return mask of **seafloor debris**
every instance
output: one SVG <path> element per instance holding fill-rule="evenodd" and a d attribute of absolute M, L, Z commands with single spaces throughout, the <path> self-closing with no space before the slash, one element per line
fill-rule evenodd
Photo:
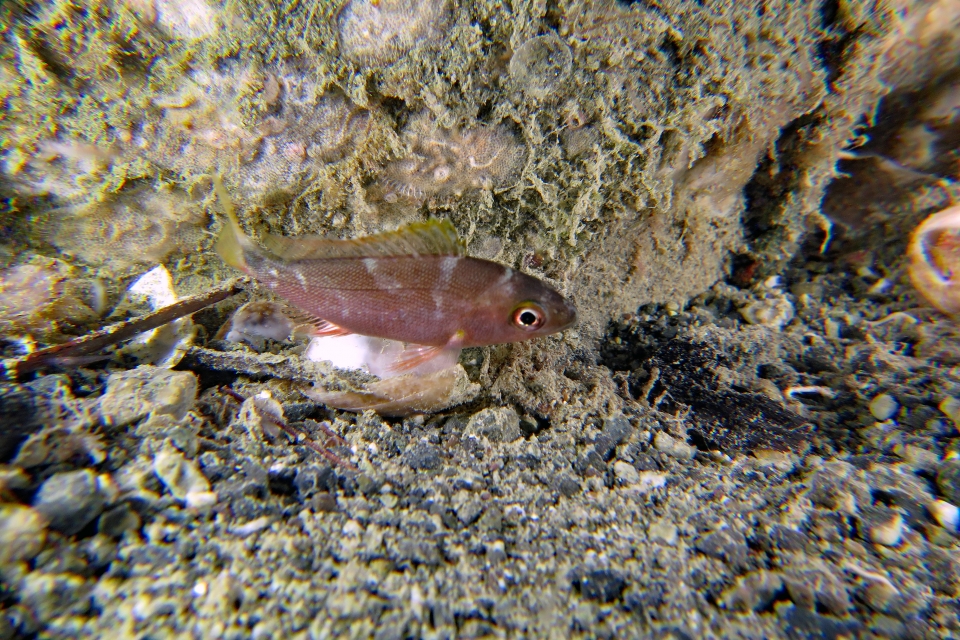
<path fill-rule="evenodd" d="M 928 217 L 913 233 L 908 249 L 909 265 L 909 272 L 914 285 L 924 298 L 942 312 L 948 314 L 960 314 L 960 205 L 954 205 Z"/>
<path fill-rule="evenodd" d="M 403 358 L 406 344 L 396 341 L 351 334 L 346 336 L 332 336 L 313 339 L 304 354 L 305 358 L 316 361 L 326 361 L 339 370 L 354 370 L 368 372 L 379 377 L 379 381 L 367 383 L 354 390 L 328 390 L 320 386 L 302 390 L 305 396 L 329 406 L 351 411 L 373 410 L 382 415 L 397 416 L 434 412 L 472 400 L 479 393 L 479 386 L 471 382 L 458 362 L 460 349 L 447 350 L 440 356 L 421 363 L 413 368 L 397 372 L 396 366 Z"/>
<path fill-rule="evenodd" d="M 412 120 L 403 134 L 409 151 L 406 157 L 390 164 L 385 168 L 381 177 L 371 190 L 373 196 L 387 203 L 418 204 L 433 198 L 443 199 L 461 195 L 470 190 L 487 190 L 507 187 L 517 178 L 527 155 L 526 147 L 503 125 L 445 129 L 439 126 L 429 114 L 422 114 Z"/>
<path fill-rule="evenodd" d="M 111 326 L 65 343 L 46 348 L 17 359 L 9 359 L 4 363 L 5 375 L 9 378 L 15 379 L 26 374 L 48 366 L 55 366 L 76 357 L 90 354 L 176 320 L 239 293 L 247 282 L 247 278 L 238 278 L 214 290 L 186 298 L 149 314 Z"/>
<path fill-rule="evenodd" d="M 264 341 L 268 339 L 278 341 L 286 340 L 294 330 L 295 324 L 284 311 L 283 305 L 275 302 L 264 300 L 256 300 L 245 304 L 236 310 L 229 320 L 223 325 L 216 337 L 222 336 L 227 342 L 246 342 L 258 350 L 263 349 Z"/>
<path fill-rule="evenodd" d="M 0 272 L 0 333 L 9 337 L 26 334 L 41 340 L 55 337 L 67 329 L 93 321 L 99 316 L 93 307 L 99 306 L 92 298 L 96 297 L 93 283 L 86 283 L 78 277 L 77 271 L 66 263 L 56 259 L 36 257 L 31 261 Z"/>
<path fill-rule="evenodd" d="M 341 12 L 338 18 L 340 51 L 346 59 L 366 65 L 392 63 L 419 44 L 432 42 L 442 35 L 451 18 L 448 0 L 352 0 Z"/>
<path fill-rule="evenodd" d="M 667 342 L 655 352 L 649 362 L 653 376 L 647 386 L 647 399 L 657 404 L 666 398 L 691 408 L 688 419 L 693 432 L 712 445 L 729 454 L 764 448 L 787 450 L 799 448 L 810 428 L 803 418 L 763 395 L 734 389 L 722 383 L 718 368 L 725 367 L 726 357 L 706 344 L 690 342 L 679 338 Z"/>
<path fill-rule="evenodd" d="M 509 67 L 510 75 L 525 92 L 537 99 L 542 99 L 553 93 L 570 74 L 572 67 L 572 55 L 569 47 L 553 32 L 532 38 L 523 43 L 512 56 Z"/>

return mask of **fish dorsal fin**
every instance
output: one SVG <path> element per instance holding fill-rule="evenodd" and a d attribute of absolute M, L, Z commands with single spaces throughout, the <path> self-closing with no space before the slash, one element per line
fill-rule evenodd
<path fill-rule="evenodd" d="M 271 254 L 285 261 L 367 257 L 413 256 L 419 255 L 440 256 L 465 256 L 465 248 L 458 236 L 455 228 L 449 220 L 432 218 L 424 222 L 415 222 L 394 231 L 384 232 L 356 239 L 344 240 L 333 240 L 315 236 L 289 237 L 266 234 L 260 241 Z"/>

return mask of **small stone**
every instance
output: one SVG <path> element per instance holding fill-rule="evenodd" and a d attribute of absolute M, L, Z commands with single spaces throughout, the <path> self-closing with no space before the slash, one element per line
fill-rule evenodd
<path fill-rule="evenodd" d="M 112 426 L 120 426 L 134 422 L 152 413 L 170 415 L 179 420 L 185 416 L 195 401 L 198 387 L 197 377 L 189 371 L 176 371 L 144 365 L 133 370 L 111 374 L 107 381 L 107 390 L 100 402 L 100 410 L 105 425 Z"/>
<path fill-rule="evenodd" d="M 648 529 L 648 536 L 652 541 L 661 543 L 672 546 L 676 544 L 678 537 L 678 530 L 675 525 L 662 519 L 652 523 Z"/>
<path fill-rule="evenodd" d="M 326 492 L 321 492 L 313 496 L 310 500 L 311 507 L 316 512 L 334 512 L 338 511 L 338 504 L 335 496 Z"/>
<path fill-rule="evenodd" d="M 443 463 L 439 448 L 426 443 L 418 443 L 408 450 L 404 455 L 404 460 L 411 468 L 419 470 L 435 470 L 441 467 Z"/>
<path fill-rule="evenodd" d="M 795 314 L 794 306 L 789 300 L 782 296 L 773 295 L 772 297 L 752 302 L 739 310 L 744 320 L 750 324 L 757 325 L 762 325 L 779 328 L 790 322 Z"/>
<path fill-rule="evenodd" d="M 960 596 L 960 562 L 953 553 L 932 547 L 925 556 L 924 564 L 930 575 L 929 584 L 935 592 L 953 598 Z"/>
<path fill-rule="evenodd" d="M 903 531 L 903 518 L 899 513 L 895 513 L 891 517 L 884 521 L 871 527 L 869 531 L 870 540 L 875 543 L 887 546 L 895 546 L 899 545 L 902 539 Z"/>
<path fill-rule="evenodd" d="M 688 460 L 693 458 L 696 453 L 696 447 L 690 445 L 675 438 L 664 432 L 659 432 L 654 436 L 653 446 L 658 450 L 677 459 Z"/>
<path fill-rule="evenodd" d="M 940 526 L 949 531 L 955 533 L 960 532 L 960 508 L 949 502 L 941 500 L 935 500 L 927 506 L 930 513 Z"/>
<path fill-rule="evenodd" d="M 750 573 L 738 579 L 735 585 L 726 591 L 721 597 L 721 603 L 725 608 L 743 611 L 760 610 L 766 608 L 773 600 L 776 594 L 783 586 L 783 581 L 780 574 L 764 570 L 759 570 Z"/>
<path fill-rule="evenodd" d="M 639 472 L 635 469 L 633 465 L 623 460 L 618 460 L 613 464 L 614 473 L 621 484 L 628 485 L 632 485 L 638 483 L 640 478 Z"/>
<path fill-rule="evenodd" d="M 899 594 L 896 588 L 888 580 L 871 580 L 862 591 L 862 599 L 873 611 L 885 612 Z"/>
<path fill-rule="evenodd" d="M 510 407 L 484 409 L 471 417 L 464 431 L 464 435 L 479 437 L 483 436 L 494 442 L 512 442 L 522 435 L 519 415 Z"/>
<path fill-rule="evenodd" d="M 466 526 L 469 526 L 478 520 L 483 512 L 482 504 L 476 499 L 469 499 L 456 509 L 457 518 Z"/>
<path fill-rule="evenodd" d="M 504 542 L 501 540 L 496 540 L 487 545 L 486 554 L 489 561 L 493 563 L 499 563 L 506 559 L 506 555 Z"/>
<path fill-rule="evenodd" d="M 947 501 L 953 504 L 960 504 L 960 458 L 951 458 L 942 463 L 938 471 L 936 480 L 938 487 L 945 497 Z"/>
<path fill-rule="evenodd" d="M 486 510 L 478 522 L 478 526 L 482 529 L 493 531 L 499 531 L 503 525 L 503 514 L 501 509 L 497 506 L 493 505 Z"/>
<path fill-rule="evenodd" d="M 59 574 L 50 574 L 38 571 L 34 571 L 26 574 L 21 582 L 18 597 L 21 603 L 42 623 L 50 620 L 81 600 L 84 593 L 88 588 L 85 581 L 81 576 L 69 573 Z"/>
<path fill-rule="evenodd" d="M 380 500 L 381 504 L 388 509 L 393 509 L 398 503 L 398 499 L 396 495 L 389 493 L 380 495 Z"/>
<path fill-rule="evenodd" d="M 197 466 L 195 461 L 186 459 L 180 452 L 170 447 L 166 447 L 157 453 L 153 464 L 154 472 L 174 497 L 180 500 L 186 500 L 188 496 L 209 493 L 210 489 L 209 483 Z"/>
<path fill-rule="evenodd" d="M 665 486 L 667 477 L 665 474 L 649 471 L 644 471 L 638 473 L 639 477 L 637 484 L 630 488 L 640 493 L 643 493 Z"/>
<path fill-rule="evenodd" d="M 616 448 L 633 430 L 632 426 L 628 419 L 621 414 L 618 414 L 610 418 L 605 419 L 601 433 L 597 438 L 594 444 L 594 449 L 601 458 L 605 461 L 610 460 Z"/>
<path fill-rule="evenodd" d="M 581 492 L 581 487 L 578 481 L 567 475 L 562 475 L 556 482 L 556 487 L 563 496 L 571 497 Z"/>
<path fill-rule="evenodd" d="M 585 599 L 597 601 L 603 603 L 609 603 L 619 599 L 627 585 L 626 580 L 616 572 L 608 569 L 590 571 L 576 576 L 573 580 L 573 585 Z"/>
<path fill-rule="evenodd" d="M 874 418 L 880 421 L 885 421 L 894 417 L 897 413 L 899 409 L 899 404 L 893 397 L 886 393 L 882 393 L 874 397 L 869 404 L 869 409 Z"/>
<path fill-rule="evenodd" d="M 80 470 L 69 472 L 57 473 L 45 481 L 34 499 L 33 507 L 48 520 L 50 527 L 67 535 L 73 535 L 77 533 L 98 517 L 105 507 L 105 499 L 101 492 L 96 474 L 89 470 Z"/>
<path fill-rule="evenodd" d="M 47 520 L 36 510 L 30 507 L 13 504 L 0 504 L 0 568 L 4 568 L 12 563 L 27 561 L 35 557 L 43 547 L 45 541 Z"/>
<path fill-rule="evenodd" d="M 100 517 L 98 524 L 98 531 L 103 534 L 114 538 L 118 538 L 125 532 L 131 530 L 139 529 L 141 525 L 141 520 L 139 515 L 125 503 L 104 512 Z"/>
<path fill-rule="evenodd" d="M 217 493 L 210 491 L 189 491 L 184 498 L 184 504 L 188 509 L 199 510 L 208 508 L 216 504 L 218 500 Z"/>
<path fill-rule="evenodd" d="M 956 424 L 960 424 L 960 400 L 954 397 L 946 397 L 939 403 L 938 408 Z"/>

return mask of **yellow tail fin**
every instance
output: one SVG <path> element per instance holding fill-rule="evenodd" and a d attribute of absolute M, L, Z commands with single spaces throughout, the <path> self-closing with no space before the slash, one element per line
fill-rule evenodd
<path fill-rule="evenodd" d="M 248 271 L 244 253 L 244 246 L 250 242 L 244 235 L 226 190 L 219 175 L 214 175 L 213 179 L 214 189 L 227 218 L 215 242 L 215 250 L 227 264 L 243 271 Z"/>

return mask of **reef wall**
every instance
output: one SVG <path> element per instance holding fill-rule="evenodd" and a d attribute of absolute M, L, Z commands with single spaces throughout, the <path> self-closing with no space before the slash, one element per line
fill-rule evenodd
<path fill-rule="evenodd" d="M 836 161 L 893 86 L 917 80 L 910 71 L 924 55 L 931 68 L 953 64 L 955 7 L 947 2 L 852 1 L 739 3 L 530 1 L 453 3 L 447 0 L 359 0 L 263 6 L 260 2 L 126 0 L 114 2 L 5 3 L 0 78 L 2 149 L 0 183 L 8 241 L 1 255 L 8 266 L 57 247 L 100 276 L 130 275 L 159 260 L 176 266 L 176 277 L 187 291 L 226 276 L 202 229 L 220 225 L 209 191 L 209 174 L 220 171 L 238 202 L 244 225 L 288 234 L 323 233 L 349 238 L 431 215 L 450 217 L 475 255 L 507 263 L 552 281 L 575 299 L 582 313 L 578 333 L 564 337 L 568 347 L 593 349 L 610 320 L 649 302 L 682 305 L 732 273 L 743 287 L 780 270 L 808 230 L 828 234 L 830 223 L 819 211 L 824 189 L 836 175 Z"/>

